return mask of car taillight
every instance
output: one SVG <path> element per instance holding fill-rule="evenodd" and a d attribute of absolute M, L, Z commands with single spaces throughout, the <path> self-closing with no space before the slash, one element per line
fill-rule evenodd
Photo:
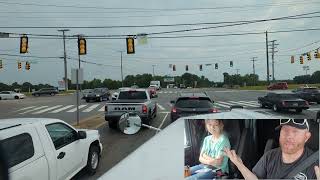
<path fill-rule="evenodd" d="M 287 105 L 285 101 L 282 101 L 282 105 L 285 106 Z"/>
<path fill-rule="evenodd" d="M 172 113 L 176 113 L 177 111 L 177 110 L 174 106 L 171 111 Z"/>
<path fill-rule="evenodd" d="M 143 105 L 142 108 L 143 113 L 147 113 L 147 106 L 145 105 Z"/>
<path fill-rule="evenodd" d="M 213 109 L 209 109 L 209 112 L 215 113 L 220 111 L 216 108 L 211 108 Z"/>
<path fill-rule="evenodd" d="M 108 110 L 108 108 L 106 104 L 105 106 L 105 112 L 109 111 Z"/>

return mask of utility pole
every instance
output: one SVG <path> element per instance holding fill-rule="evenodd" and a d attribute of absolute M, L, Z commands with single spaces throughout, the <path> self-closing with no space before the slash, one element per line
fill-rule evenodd
<path fill-rule="evenodd" d="M 275 44 L 275 41 L 277 41 L 277 40 L 273 40 L 269 42 L 273 43 L 271 45 L 272 60 L 272 71 L 273 83 L 275 81 L 274 70 L 274 54 L 279 51 L 275 51 L 276 46 L 280 44 Z"/>
<path fill-rule="evenodd" d="M 309 66 L 303 66 L 303 70 L 307 71 L 306 72 L 306 76 L 307 75 L 309 74 L 307 73 L 309 69 L 310 71 Z"/>
<path fill-rule="evenodd" d="M 124 87 L 123 80 L 123 69 L 122 56 L 123 51 L 120 51 L 121 55 L 121 75 L 122 83 L 122 87 Z"/>
<path fill-rule="evenodd" d="M 239 74 L 239 70 L 241 69 L 236 69 L 237 73 L 235 74 L 238 75 Z"/>
<path fill-rule="evenodd" d="M 257 61 L 256 58 L 258 57 L 252 57 L 252 60 L 251 60 L 253 63 L 253 76 L 254 74 L 253 81 L 253 85 L 255 85 L 255 61 Z"/>
<path fill-rule="evenodd" d="M 68 91 L 68 85 L 67 70 L 67 66 L 66 53 L 65 38 L 65 32 L 70 30 L 68 29 L 60 29 L 62 30 L 58 30 L 58 31 L 63 33 L 63 38 L 64 54 L 64 76 L 65 74 L 64 79 L 65 87 L 65 91 Z"/>
<path fill-rule="evenodd" d="M 152 65 L 153 69 L 153 78 L 155 76 L 154 69 L 154 67 L 157 65 Z"/>
<path fill-rule="evenodd" d="M 267 65 L 267 81 L 269 86 L 270 83 L 269 76 L 270 78 L 269 73 L 269 59 L 268 44 L 268 33 L 266 30 L 266 51 Z"/>

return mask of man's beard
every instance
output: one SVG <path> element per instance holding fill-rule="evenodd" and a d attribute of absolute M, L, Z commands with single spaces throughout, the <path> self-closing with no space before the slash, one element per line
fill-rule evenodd
<path fill-rule="evenodd" d="M 294 142 L 296 143 L 293 143 L 289 142 L 284 140 L 284 142 L 280 141 L 280 145 L 282 152 L 289 154 L 293 154 L 297 152 L 302 149 L 303 149 L 304 145 L 303 141 L 302 143 Z"/>

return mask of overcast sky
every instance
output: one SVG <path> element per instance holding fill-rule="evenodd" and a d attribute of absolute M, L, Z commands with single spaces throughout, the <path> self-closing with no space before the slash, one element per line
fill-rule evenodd
<path fill-rule="evenodd" d="M 170 24 L 193 23 L 205 23 L 273 18 L 319 11 L 320 4 L 319 0 L 309 1 L 294 0 L 288 1 L 280 1 L 232 0 L 224 1 L 202 0 L 164 0 L 160 1 L 150 0 L 141 0 L 137 1 L 127 0 L 101 0 L 97 1 L 69 0 L 54 0 L 48 1 L 40 0 L 8 1 L 0 0 L 0 32 L 28 33 L 41 34 L 62 34 L 55 29 L 34 29 L 20 28 L 10 29 L 2 27 L 18 26 L 91 26 Z M 182 75 L 185 71 L 185 65 L 189 65 L 189 72 L 199 75 L 203 75 L 214 81 L 223 81 L 223 71 L 234 75 L 238 68 L 241 75 L 253 72 L 251 57 L 257 57 L 256 66 L 256 72 L 262 80 L 266 80 L 266 63 L 265 34 L 255 35 L 168 39 L 149 39 L 147 44 L 141 45 L 136 41 L 135 54 L 129 56 L 124 52 L 123 57 L 124 76 L 132 74 L 152 73 L 152 65 L 155 65 L 155 75 Z M 302 66 L 306 65 L 310 67 L 308 74 L 320 69 L 320 60 L 305 61 L 305 65 L 300 65 L 298 55 L 320 47 L 320 31 L 308 31 L 304 32 L 297 32 L 269 34 L 269 40 L 277 40 L 278 45 L 275 57 L 275 79 L 285 79 L 304 74 Z M 64 65 L 62 59 L 30 58 L 0 55 L 5 67 L 0 72 L 0 82 L 9 83 L 17 82 L 48 83 L 55 85 L 64 75 Z M 105 64 L 101 66 L 82 63 L 85 79 L 90 80 L 94 78 L 104 79 L 108 78 L 120 80 L 120 51 L 126 50 L 125 39 L 87 39 L 87 55 L 81 56 L 83 60 Z M 159 36 L 196 35 L 271 31 L 313 28 L 319 28 L 319 18 L 267 22 L 245 25 L 171 34 L 157 35 Z M 103 35 L 148 33 L 204 27 L 215 25 L 202 25 L 196 26 L 125 28 L 99 29 L 70 29 L 67 35 L 83 34 L 87 36 L 94 35 Z M 61 39 L 35 39 L 29 37 L 29 53 L 25 55 L 63 57 L 63 43 Z M 0 54 L 14 54 L 19 55 L 19 39 L 11 38 L 7 39 L 1 38 L 0 43 Z M 68 39 L 66 43 L 68 57 L 77 58 L 77 41 Z M 37 62 L 36 64 L 31 64 L 31 71 L 17 70 L 17 60 Z M 71 68 L 77 68 L 77 61 L 68 59 L 68 77 L 71 78 Z M 173 73 L 168 64 L 176 64 L 177 71 Z M 290 65 L 290 55 L 295 55 L 296 63 Z M 219 69 L 215 70 L 213 66 L 204 65 L 219 63 Z M 234 67 L 229 67 L 229 61 L 234 61 Z M 203 71 L 199 71 L 199 64 L 203 64 Z M 46 6 L 47 5 L 70 6 L 66 7 Z M 120 8 L 134 8 L 132 9 L 118 9 Z M 212 9 L 218 7 L 228 7 Z"/>

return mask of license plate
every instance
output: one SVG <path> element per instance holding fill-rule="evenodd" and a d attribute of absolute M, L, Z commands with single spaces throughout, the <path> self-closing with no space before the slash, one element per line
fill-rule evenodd
<path fill-rule="evenodd" d="M 293 106 L 298 106 L 298 103 L 293 103 Z"/>

